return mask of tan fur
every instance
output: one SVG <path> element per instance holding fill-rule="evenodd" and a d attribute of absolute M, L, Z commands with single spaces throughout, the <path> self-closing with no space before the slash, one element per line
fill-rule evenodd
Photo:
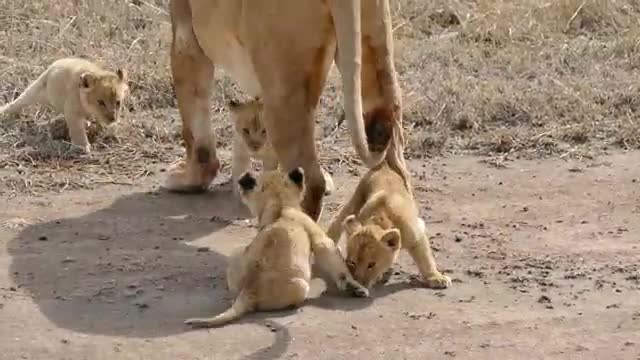
<path fill-rule="evenodd" d="M 261 160 L 264 171 L 275 170 L 278 168 L 278 159 L 273 147 L 269 142 L 263 122 L 263 105 L 259 98 L 243 103 L 233 101 L 229 103 L 229 107 L 234 126 L 233 145 L 232 168 L 232 179 L 235 184 L 242 174 L 248 170 L 252 159 Z M 329 173 L 322 169 L 323 176 L 325 181 L 325 195 L 330 195 L 334 188 L 333 180 Z"/>
<path fill-rule="evenodd" d="M 424 223 L 420 218 L 413 196 L 402 183 L 402 177 L 385 163 L 371 170 L 362 178 L 350 200 L 333 220 L 328 231 L 329 236 L 337 243 L 344 229 L 347 236 L 347 263 L 355 279 L 367 287 L 371 287 L 385 275 L 395 260 L 401 248 L 406 249 L 414 260 L 420 271 L 427 286 L 433 288 L 445 288 L 451 286 L 451 280 L 437 270 Z"/>
<path fill-rule="evenodd" d="M 200 319 L 188 319 L 186 323 L 195 326 L 207 327 L 222 325 L 253 311 L 268 311 L 300 306 L 306 300 L 311 276 L 311 255 L 326 272 L 330 273 L 338 288 L 349 291 L 355 296 L 364 297 L 368 296 L 368 291 L 353 279 L 335 245 L 312 219 L 301 210 L 300 203 L 304 190 L 303 174 L 302 169 L 298 168 L 286 174 L 277 170 L 263 172 L 257 180 L 248 172 L 240 178 L 238 185 L 243 200 L 258 219 L 259 227 L 257 235 L 249 245 L 235 251 L 231 257 L 227 273 L 227 279 L 229 290 L 237 296 L 231 308 L 219 315 L 212 318 Z"/>
<path fill-rule="evenodd" d="M 289 170 L 302 165 L 306 174 L 307 192 L 303 201 L 303 209 L 316 221 L 320 215 L 325 184 L 317 158 L 314 135 L 314 116 L 329 68 L 335 59 L 342 76 L 345 100 L 345 113 L 355 149 L 368 166 L 373 167 L 385 158 L 402 173 L 406 184 L 409 180 L 404 166 L 400 92 L 394 67 L 391 22 L 388 0 L 361 1 L 313 0 L 306 1 L 292 0 L 257 1 L 243 0 L 172 0 L 170 4 L 173 37 L 171 54 L 172 74 L 182 120 L 187 158 L 170 167 L 164 186 L 170 190 L 185 192 L 206 190 L 220 168 L 215 146 L 216 142 L 211 128 L 209 103 L 215 66 L 222 66 L 245 93 L 253 97 L 261 96 L 264 102 L 264 123 L 276 154 L 283 168 Z"/>
<path fill-rule="evenodd" d="M 86 152 L 90 152 L 90 146 L 86 131 L 86 119 L 92 115 L 100 124 L 107 125 L 113 124 L 119 120 L 123 100 L 128 93 L 127 76 L 126 71 L 119 69 L 115 72 L 107 71 L 88 60 L 77 58 L 64 58 L 54 62 L 14 101 L 0 108 L 0 115 L 4 113 L 16 113 L 26 106 L 41 103 L 50 105 L 57 111 L 64 114 L 69 136 L 73 144 L 79 146 Z"/>

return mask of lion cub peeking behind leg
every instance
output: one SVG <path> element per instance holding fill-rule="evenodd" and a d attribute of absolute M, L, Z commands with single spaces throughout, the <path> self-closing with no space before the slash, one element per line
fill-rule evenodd
<path fill-rule="evenodd" d="M 118 121 L 120 115 L 122 102 L 128 91 L 126 70 L 119 69 L 114 72 L 110 72 L 87 60 L 78 58 L 64 58 L 54 62 L 16 99 L 10 103 L 0 107 L 0 115 L 17 113 L 26 106 L 42 103 L 50 105 L 57 111 L 64 114 L 69 136 L 73 144 L 78 146 L 86 152 L 90 152 L 90 146 L 86 132 L 86 118 L 92 114 L 102 125 L 109 125 Z"/>
<path fill-rule="evenodd" d="M 264 171 L 274 170 L 278 168 L 278 160 L 274 150 L 267 137 L 267 133 L 262 120 L 263 112 L 263 105 L 259 98 L 243 103 L 232 100 L 228 105 L 234 126 L 232 165 L 232 175 L 233 183 L 236 184 L 239 178 L 244 172 L 248 170 L 252 159 L 261 160 Z M 322 171 L 325 181 L 325 195 L 330 195 L 334 188 L 333 180 L 329 173 L 322 169 Z"/>
<path fill-rule="evenodd" d="M 440 273 L 437 269 L 428 238 L 425 232 L 425 223 L 419 218 L 417 206 L 412 196 L 407 190 L 401 177 L 389 167 L 386 162 L 370 170 L 361 180 L 352 197 L 332 222 L 327 234 L 337 243 L 344 228 L 347 235 L 347 265 L 356 280 L 369 288 L 379 281 L 388 279 L 389 271 L 402 247 L 409 252 L 419 269 L 427 286 L 431 288 L 448 288 L 451 284 L 451 279 Z"/>
<path fill-rule="evenodd" d="M 250 173 L 245 173 L 238 181 L 239 192 L 243 201 L 258 219 L 259 229 L 255 239 L 247 246 L 239 249 L 231 256 L 227 272 L 227 281 L 229 289 L 237 297 L 230 309 L 212 318 L 186 320 L 186 324 L 202 327 L 219 326 L 236 319 L 247 313 L 255 311 L 268 311 L 300 306 L 306 300 L 311 276 L 311 258 L 312 254 L 319 266 L 329 273 L 340 290 L 345 290 L 359 297 L 368 297 L 368 290 L 354 280 L 334 243 L 312 219 L 302 211 L 300 204 L 304 191 L 303 171 L 300 167 L 287 174 L 277 170 L 263 172 L 257 181 Z"/>

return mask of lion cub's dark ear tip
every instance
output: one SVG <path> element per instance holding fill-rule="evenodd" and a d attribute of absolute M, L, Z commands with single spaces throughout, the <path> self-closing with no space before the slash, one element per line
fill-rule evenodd
<path fill-rule="evenodd" d="M 289 177 L 291 181 L 297 185 L 302 185 L 304 178 L 304 176 L 302 168 L 298 167 L 289 172 Z"/>
<path fill-rule="evenodd" d="M 246 190 L 245 191 L 254 189 L 257 184 L 257 180 L 253 177 L 251 173 L 247 172 L 238 180 L 238 183 L 242 190 Z"/>

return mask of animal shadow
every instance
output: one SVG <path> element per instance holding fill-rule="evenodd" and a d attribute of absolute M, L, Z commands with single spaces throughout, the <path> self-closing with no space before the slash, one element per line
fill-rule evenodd
<path fill-rule="evenodd" d="M 15 283 L 30 296 L 46 317 L 58 326 L 84 333 L 137 337 L 160 337 L 185 331 L 183 320 L 203 311 L 214 313 L 223 311 L 229 304 L 225 280 L 226 256 L 218 250 L 218 231 L 228 227 L 237 228 L 238 241 L 247 240 L 253 230 L 233 225 L 230 220 L 247 217 L 249 212 L 228 192 L 219 191 L 193 196 L 165 193 L 136 193 L 119 198 L 106 208 L 77 217 L 57 219 L 27 227 L 8 244 L 8 251 L 12 259 L 10 274 Z M 188 243 L 210 236 L 217 250 L 195 246 Z"/>

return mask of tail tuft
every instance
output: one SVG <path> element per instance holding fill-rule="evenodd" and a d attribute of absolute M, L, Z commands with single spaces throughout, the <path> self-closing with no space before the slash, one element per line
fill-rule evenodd
<path fill-rule="evenodd" d="M 370 152 L 383 153 L 387 150 L 391 141 L 393 134 L 393 123 L 394 121 L 392 112 L 390 110 L 382 108 L 377 108 L 365 115 L 365 131 L 367 139 L 367 144 Z"/>

